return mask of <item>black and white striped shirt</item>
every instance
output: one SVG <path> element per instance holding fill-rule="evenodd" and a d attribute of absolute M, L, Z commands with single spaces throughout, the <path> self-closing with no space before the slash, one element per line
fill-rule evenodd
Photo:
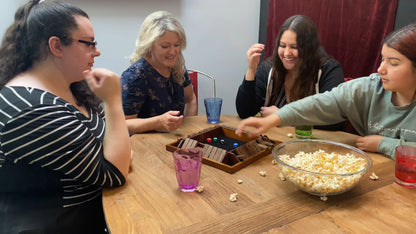
<path fill-rule="evenodd" d="M 68 102 L 48 92 L 38 89 L 23 87 L 4 87 L 0 93 L 0 233 L 24 231 L 57 232 L 61 230 L 90 230 L 95 232 L 104 232 L 106 227 L 102 204 L 102 187 L 117 187 L 125 184 L 125 179 L 118 169 L 105 159 L 103 153 L 103 141 L 105 125 L 103 112 L 97 114 L 90 112 L 90 118 L 86 117 Z"/>

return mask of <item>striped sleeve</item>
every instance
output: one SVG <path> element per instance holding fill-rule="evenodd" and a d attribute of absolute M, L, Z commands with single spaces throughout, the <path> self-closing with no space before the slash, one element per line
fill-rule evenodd
<path fill-rule="evenodd" d="M 117 187 L 125 184 L 125 179 L 118 169 L 104 158 L 103 151 L 103 144 L 83 122 L 64 106 L 48 105 L 42 105 L 30 108 L 11 119 L 3 128 L 2 135 L 2 147 L 5 158 L 10 162 L 17 164 L 22 163 L 27 164 L 31 164 L 60 173 L 62 177 L 69 178 L 88 184 L 98 185 L 104 187 Z M 104 123 L 100 126 L 104 129 Z"/>

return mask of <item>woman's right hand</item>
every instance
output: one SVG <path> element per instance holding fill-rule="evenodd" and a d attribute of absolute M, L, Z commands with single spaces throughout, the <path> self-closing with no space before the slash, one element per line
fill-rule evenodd
<path fill-rule="evenodd" d="M 261 53 L 264 49 L 266 47 L 262 44 L 260 44 L 258 43 L 251 46 L 247 53 L 246 52 L 248 63 L 248 70 L 246 74 L 246 80 L 254 80 L 255 77 L 254 76 L 258 66 L 260 62 Z"/>
<path fill-rule="evenodd" d="M 165 113 L 161 115 L 160 115 L 159 119 L 161 127 L 166 130 L 169 131 L 173 131 L 180 127 L 182 123 L 184 116 L 182 115 L 178 115 L 181 113 L 178 111 L 169 111 Z"/>
<path fill-rule="evenodd" d="M 121 98 L 121 88 L 120 77 L 112 71 L 102 68 L 99 68 L 91 70 L 87 70 L 83 72 L 85 79 L 87 82 L 89 87 L 94 94 L 99 98 L 105 102 L 111 101 L 111 100 L 115 99 L 117 100 Z"/>
<path fill-rule="evenodd" d="M 281 124 L 281 120 L 278 114 L 272 114 L 268 116 L 260 118 L 261 117 L 252 117 L 242 120 L 239 125 L 236 131 L 234 132 L 239 136 L 241 136 L 243 132 L 247 130 L 247 128 L 255 128 L 250 130 L 248 134 L 248 135 L 251 139 L 252 138 L 256 137 L 266 132 L 270 129 L 275 126 L 279 126 Z"/>
<path fill-rule="evenodd" d="M 274 113 L 280 109 L 273 105 L 271 106 L 265 107 L 261 107 L 261 111 L 260 112 L 262 115 L 262 117 L 266 117 L 269 116 L 269 115 Z"/>

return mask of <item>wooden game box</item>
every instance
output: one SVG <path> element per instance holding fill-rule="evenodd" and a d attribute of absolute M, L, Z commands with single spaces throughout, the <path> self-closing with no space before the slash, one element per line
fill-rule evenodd
<path fill-rule="evenodd" d="M 202 130 L 198 132 L 179 139 L 171 143 L 166 145 L 166 150 L 172 152 L 181 148 L 201 148 L 203 151 L 203 163 L 219 169 L 229 173 L 233 173 L 247 166 L 257 160 L 271 153 L 273 147 L 282 142 L 270 139 L 265 134 L 254 139 L 248 137 L 247 133 L 243 132 L 242 137 L 235 134 L 235 128 L 221 125 L 216 125 L 216 126 Z M 219 139 L 215 142 L 208 143 L 206 139 L 223 138 L 221 144 Z M 238 142 L 239 143 L 238 147 L 233 146 L 234 142 Z"/>

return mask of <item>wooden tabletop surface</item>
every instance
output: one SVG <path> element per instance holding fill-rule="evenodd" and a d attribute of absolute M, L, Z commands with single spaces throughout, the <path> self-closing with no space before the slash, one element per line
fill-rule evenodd
<path fill-rule="evenodd" d="M 213 126 L 207 123 L 205 116 L 186 117 L 181 128 L 170 133 L 155 132 L 132 135 L 131 140 L 134 156 L 132 170 L 124 187 L 105 191 L 103 199 L 107 221 L 112 233 L 116 234 L 137 233 L 381 233 L 414 233 L 416 229 L 416 190 L 403 187 L 394 183 L 394 161 L 379 154 L 369 153 L 374 165 L 355 188 L 343 194 L 328 197 L 326 202 L 317 197 L 298 190 L 289 182 L 280 180 L 278 165 L 272 165 L 273 158 L 271 154 L 232 174 L 223 171 L 207 165 L 202 165 L 200 184 L 206 187 L 202 193 L 185 193 L 179 190 L 175 174 L 172 153 L 166 150 L 166 145 L 194 133 Z M 332 132 L 313 130 L 313 137 L 354 145 L 356 136 L 343 132 Z M 288 132 L 294 134 L 294 127 L 278 127 L 266 133 L 269 138 L 284 142 L 295 139 L 287 136 Z M 237 127 L 240 120 L 237 116 L 222 115 L 220 125 Z M 229 199 L 231 193 L 237 193 L 238 200 L 232 203 Z M 372 180 L 368 177 L 374 172 L 379 176 L 379 180 Z M 259 171 L 266 171 L 267 177 L 260 176 Z M 237 183 L 239 179 L 243 180 L 242 184 Z"/>

